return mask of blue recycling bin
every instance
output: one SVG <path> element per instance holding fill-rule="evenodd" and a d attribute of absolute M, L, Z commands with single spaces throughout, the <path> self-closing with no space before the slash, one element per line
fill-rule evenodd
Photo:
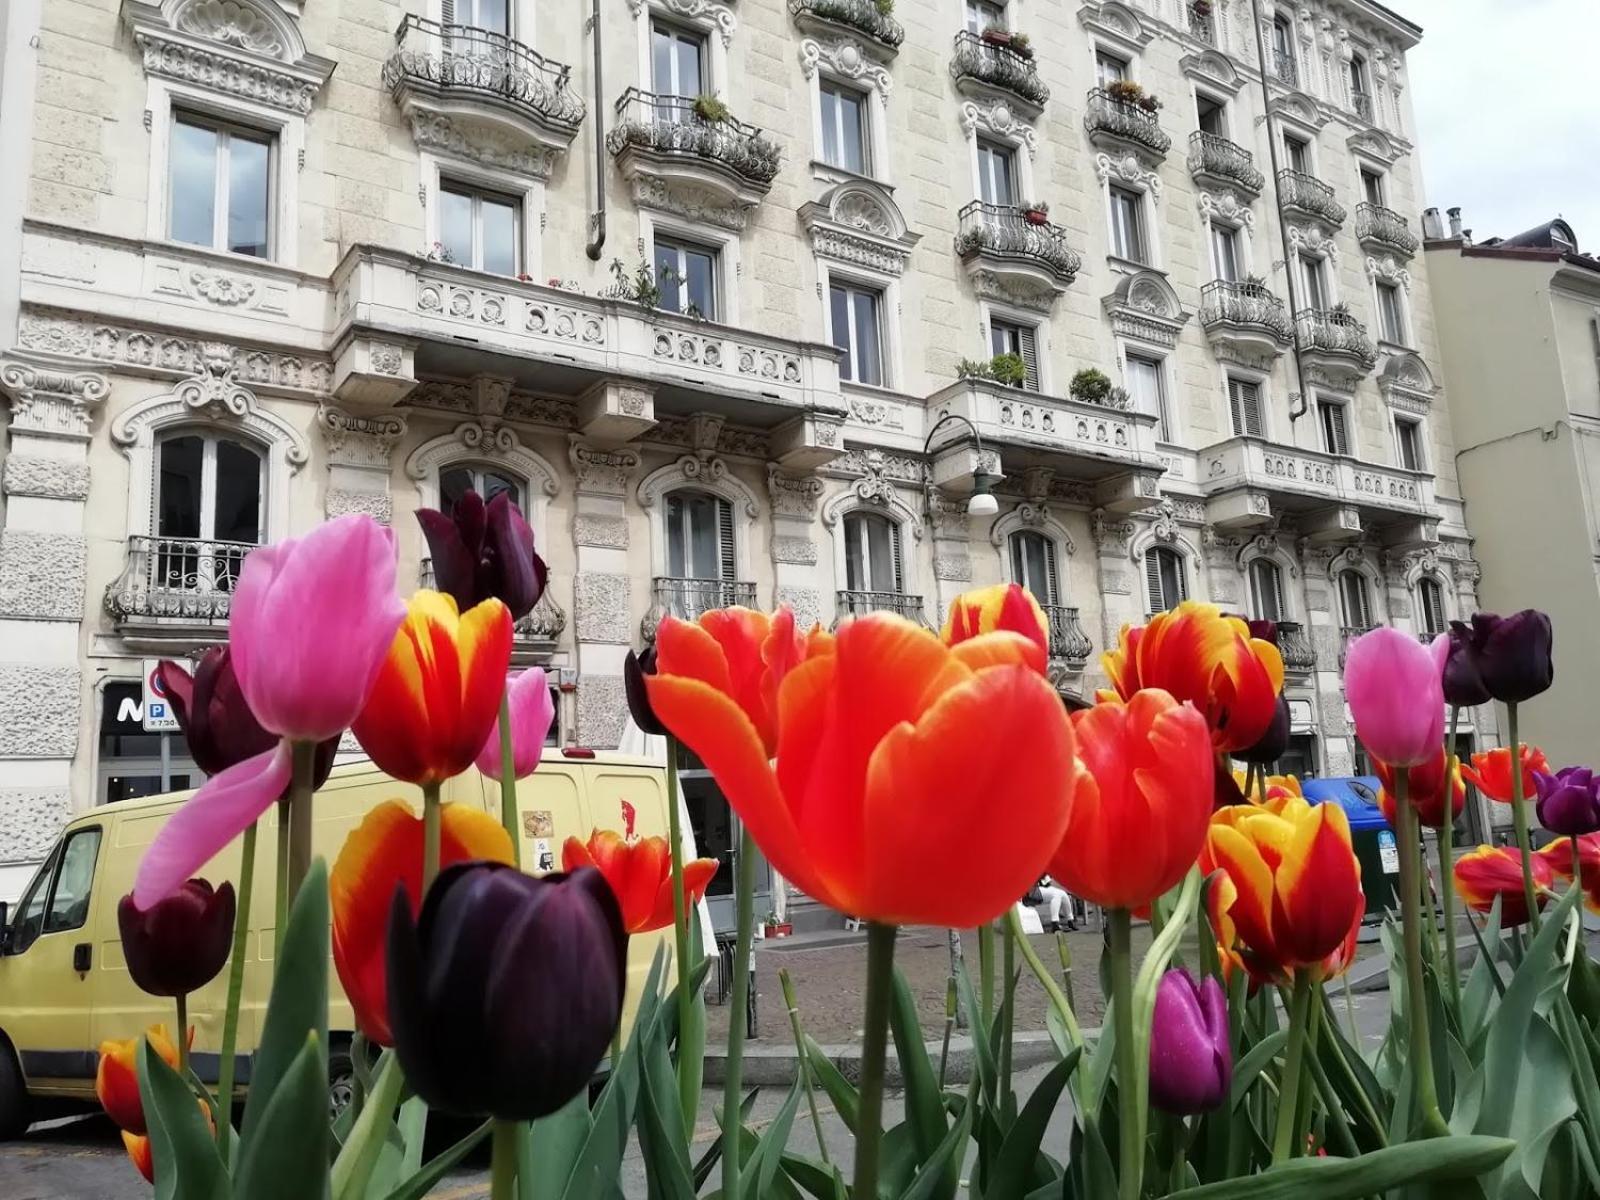
<path fill-rule="evenodd" d="M 1365 920 L 1381 920 L 1385 911 L 1395 906 L 1399 866 L 1396 837 L 1378 805 L 1379 780 L 1375 777 L 1334 777 L 1304 780 L 1301 788 L 1310 803 L 1339 803 L 1345 810 L 1351 831 L 1352 845 L 1359 863 L 1366 903 Z"/>

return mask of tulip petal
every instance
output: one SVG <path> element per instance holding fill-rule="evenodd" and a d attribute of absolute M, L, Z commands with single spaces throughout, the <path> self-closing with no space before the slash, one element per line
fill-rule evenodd
<path fill-rule="evenodd" d="M 547 736 L 555 717 L 555 708 L 546 673 L 542 668 L 535 667 L 520 673 L 508 682 L 507 688 L 512 734 L 513 778 L 520 779 L 532 773 L 539 765 Z M 483 774 L 498 782 L 502 776 L 500 746 L 500 722 L 497 716 L 475 760 L 476 765 Z"/>
<path fill-rule="evenodd" d="M 133 891 L 135 905 L 145 910 L 183 884 L 265 812 L 291 782 L 291 757 L 287 741 L 210 778 L 199 791 L 175 811 L 158 833 L 141 860 Z"/>
<path fill-rule="evenodd" d="M 1355 639 L 1347 652 L 1345 670 L 1346 697 L 1359 737 L 1372 756 L 1397 767 L 1424 763 L 1443 738 L 1444 712 L 1442 665 L 1436 661 L 1434 652 L 1418 643 L 1413 636 L 1389 627 L 1379 627 Z"/>
<path fill-rule="evenodd" d="M 1041 673 L 1045 671 L 1047 664 L 1046 652 L 1038 643 L 1025 635 L 1011 630 L 998 630 L 961 641 L 951 646 L 951 655 L 974 672 L 984 667 L 1020 662 Z"/>
<path fill-rule="evenodd" d="M 514 621 L 528 614 L 537 602 L 543 589 L 543 566 L 536 554 L 532 530 L 521 510 L 513 501 L 509 492 L 501 491 L 490 500 L 486 512 L 485 554 L 493 573 L 493 594 L 505 603 Z"/>
<path fill-rule="evenodd" d="M 1348 820 L 1343 808 L 1335 802 L 1313 805 L 1309 818 L 1296 824 L 1293 844 L 1275 875 L 1275 923 L 1281 935 L 1278 942 L 1286 955 L 1292 955 L 1295 966 L 1311 966 L 1336 950 L 1344 941 L 1350 925 L 1349 914 L 1360 891 L 1359 867 L 1351 849 Z"/>
<path fill-rule="evenodd" d="M 1213 823 L 1209 831 L 1204 863 L 1205 869 L 1218 868 L 1226 872 L 1233 886 L 1233 898 L 1227 912 L 1238 938 L 1248 946 L 1257 958 L 1272 961 L 1277 953 L 1273 936 L 1274 884 L 1272 872 L 1253 842 L 1238 830 L 1225 824 Z"/>
<path fill-rule="evenodd" d="M 459 606 L 470 607 L 477 600 L 475 581 L 477 563 L 475 554 L 464 541 L 456 520 L 436 510 L 422 508 L 417 510 L 416 515 L 428 546 L 435 587 L 455 598 Z M 460 516 L 467 504 L 465 497 L 456 504 L 456 514 Z"/>

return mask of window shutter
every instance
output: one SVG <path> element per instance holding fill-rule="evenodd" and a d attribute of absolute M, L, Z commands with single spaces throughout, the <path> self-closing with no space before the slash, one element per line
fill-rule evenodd
<path fill-rule="evenodd" d="M 896 594 L 904 594 L 904 574 L 902 558 L 901 533 L 899 523 L 890 521 L 888 525 L 890 538 L 891 554 L 893 570 L 893 589 Z M 879 581 L 873 580 L 876 587 Z"/>
<path fill-rule="evenodd" d="M 441 23 L 448 26 L 455 24 L 455 0 L 441 0 Z"/>
<path fill-rule="evenodd" d="M 1443 608 L 1442 588 L 1436 580 L 1430 577 L 1423 577 L 1419 582 L 1419 593 L 1425 621 L 1425 630 L 1429 632 L 1438 632 L 1444 630 L 1446 623 Z"/>
<path fill-rule="evenodd" d="M 1235 435 L 1262 436 L 1262 431 L 1258 385 L 1246 380 L 1229 379 L 1230 408 Z"/>
<path fill-rule="evenodd" d="M 1025 390 L 1036 392 L 1040 391 L 1036 351 L 1036 332 L 1030 328 L 1019 328 L 1018 333 L 1019 354 L 1023 361 L 1025 370 L 1024 386 Z"/>
<path fill-rule="evenodd" d="M 1163 593 L 1161 573 L 1161 553 L 1157 548 L 1146 551 L 1145 559 L 1148 599 L 1151 613 L 1165 611 L 1170 605 Z"/>
<path fill-rule="evenodd" d="M 727 500 L 720 497 L 716 499 L 720 576 L 723 580 L 732 581 L 737 578 L 737 567 L 733 507 Z"/>
<path fill-rule="evenodd" d="M 1282 621 L 1285 610 L 1281 572 L 1274 563 L 1263 560 L 1265 570 L 1269 586 L 1272 608 L 1270 619 L 1274 621 Z"/>
<path fill-rule="evenodd" d="M 1041 598 L 1045 603 L 1053 605 L 1060 603 L 1060 592 L 1057 567 L 1055 545 L 1050 539 L 1043 540 L 1046 575 L 1047 596 Z"/>
<path fill-rule="evenodd" d="M 1174 551 L 1165 551 L 1170 556 L 1172 563 L 1174 576 L 1177 582 L 1177 588 L 1178 594 L 1174 603 L 1189 599 L 1186 564 L 1184 558 Z"/>
<path fill-rule="evenodd" d="M 1349 445 L 1344 405 L 1337 404 L 1332 407 L 1332 426 L 1334 433 L 1335 452 L 1342 455 L 1349 453 Z"/>

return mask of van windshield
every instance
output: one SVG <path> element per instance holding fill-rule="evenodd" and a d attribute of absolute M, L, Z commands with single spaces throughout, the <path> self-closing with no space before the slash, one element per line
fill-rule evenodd
<path fill-rule="evenodd" d="M 59 841 L 44 862 L 38 869 L 20 903 L 8 949 L 10 954 L 20 954 L 26 951 L 42 932 L 44 913 L 49 891 L 48 885 L 59 855 L 60 847 Z"/>

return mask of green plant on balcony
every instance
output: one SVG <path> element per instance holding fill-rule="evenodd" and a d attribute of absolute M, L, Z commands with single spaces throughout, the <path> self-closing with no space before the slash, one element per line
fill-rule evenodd
<path fill-rule="evenodd" d="M 1029 35 L 1021 32 L 1012 32 L 1010 36 L 1010 48 L 1017 54 L 1026 59 L 1032 59 L 1034 55 Z"/>
<path fill-rule="evenodd" d="M 992 361 L 976 360 L 963 358 L 958 362 L 957 369 L 958 378 L 965 379 L 992 380 L 994 376 L 992 365 Z"/>
<path fill-rule="evenodd" d="M 1048 224 L 1049 216 L 1049 203 L 1042 201 L 1031 201 L 1024 204 L 1022 209 L 1024 218 L 1029 225 L 1042 226 Z"/>
<path fill-rule="evenodd" d="M 1106 83 L 1103 89 L 1108 97 L 1118 102 L 1137 105 L 1144 98 L 1146 94 L 1142 86 L 1134 80 L 1118 79 Z"/>
<path fill-rule="evenodd" d="M 710 123 L 722 123 L 730 117 L 730 111 L 724 102 L 713 94 L 699 94 L 693 102 L 693 113 L 698 119 Z"/>
<path fill-rule="evenodd" d="M 1008 386 L 1021 387 L 1026 380 L 1026 367 L 1023 359 L 1017 354 L 1008 352 L 995 355 L 989 362 L 990 376 L 997 382 Z"/>
<path fill-rule="evenodd" d="M 880 15 L 887 18 L 891 16 L 894 10 L 894 0 L 873 0 L 874 7 Z"/>
<path fill-rule="evenodd" d="M 1086 403 L 1104 406 L 1111 397 L 1114 389 L 1110 378 L 1099 369 L 1090 367 L 1079 370 L 1072 378 L 1069 387 L 1069 394 L 1073 399 Z"/>
<path fill-rule="evenodd" d="M 625 266 L 620 258 L 614 258 L 609 267 L 614 282 L 602 293 L 608 297 L 629 300 L 648 310 L 653 310 L 660 304 L 661 290 L 652 267 L 643 258 L 631 272 Z M 676 273 L 668 271 L 663 273 L 663 279 Z"/>

